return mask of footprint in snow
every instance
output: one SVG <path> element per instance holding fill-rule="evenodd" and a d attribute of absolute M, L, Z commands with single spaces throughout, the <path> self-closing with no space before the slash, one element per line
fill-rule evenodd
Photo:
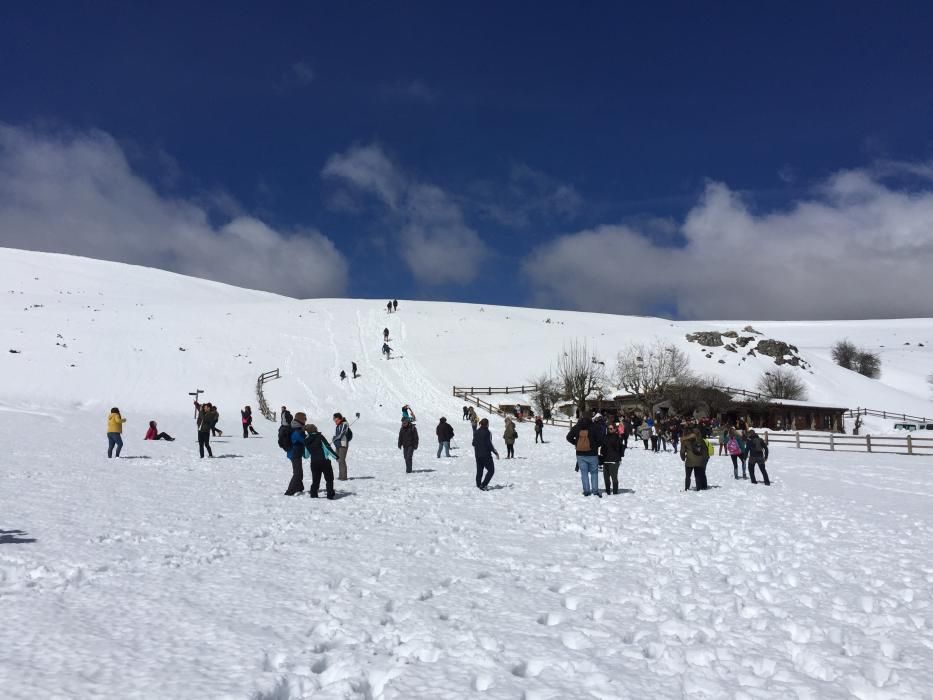
<path fill-rule="evenodd" d="M 554 626 L 558 625 L 563 621 L 563 617 L 558 613 L 546 613 L 539 616 L 537 619 L 538 624 L 549 626 Z"/>

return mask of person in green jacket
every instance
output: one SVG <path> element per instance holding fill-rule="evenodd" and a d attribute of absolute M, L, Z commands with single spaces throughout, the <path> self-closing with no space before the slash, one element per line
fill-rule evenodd
<path fill-rule="evenodd" d="M 684 461 L 685 469 L 685 491 L 689 491 L 691 483 L 691 474 L 695 472 L 697 490 L 706 490 L 708 487 L 706 475 L 706 468 L 709 458 L 709 451 L 698 427 L 695 419 L 690 419 L 685 428 L 680 450 L 680 458 Z"/>
<path fill-rule="evenodd" d="M 503 437 L 507 450 L 507 455 L 506 459 L 514 458 L 514 444 L 518 436 L 514 422 L 509 418 L 505 418 L 505 428 Z"/>

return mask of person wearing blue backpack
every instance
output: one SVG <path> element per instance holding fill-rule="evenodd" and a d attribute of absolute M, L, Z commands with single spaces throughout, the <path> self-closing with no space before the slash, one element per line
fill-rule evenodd
<path fill-rule="evenodd" d="M 288 448 L 286 454 L 291 463 L 293 471 L 292 478 L 284 495 L 291 496 L 304 492 L 302 460 L 304 456 L 305 444 L 305 431 L 306 415 L 302 412 L 296 412 L 289 428 L 280 431 L 280 446 L 287 444 Z"/>

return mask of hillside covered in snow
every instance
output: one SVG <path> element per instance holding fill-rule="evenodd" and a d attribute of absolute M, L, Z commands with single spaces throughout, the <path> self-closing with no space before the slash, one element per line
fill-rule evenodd
<path fill-rule="evenodd" d="M 0 663 L 0 696 L 18 699 L 42 697 L 121 698 L 377 699 L 760 698 L 930 699 L 933 670 L 933 457 L 771 448 L 770 487 L 735 478 L 728 457 L 711 458 L 708 492 L 684 491 L 684 467 L 672 452 L 651 453 L 634 442 L 621 462 L 621 494 L 585 499 L 564 430 L 547 426 L 543 445 L 521 424 L 515 460 L 498 460 L 490 492 L 476 489 L 470 436 L 452 386 L 520 384 L 550 367 L 567 342 L 585 338 L 608 365 L 627 343 L 659 338 L 688 352 L 694 372 L 716 374 L 728 386 L 751 389 L 776 358 L 759 351 L 766 339 L 796 346 L 794 366 L 814 401 L 931 415 L 927 377 L 933 362 L 933 319 L 835 322 L 688 321 L 401 300 L 397 314 L 386 315 L 385 300 L 297 300 L 148 269 L 74 257 L 0 249 L 0 432 L 5 438 L 0 494 L 0 599 L 5 637 Z M 265 386 L 269 404 L 303 411 L 329 436 L 333 411 L 359 415 L 348 458 L 351 479 L 338 484 L 336 501 L 283 496 L 291 469 L 275 439 L 276 425 L 257 416 L 256 376 L 274 368 L 283 375 Z M 214 459 L 199 459 L 189 393 L 197 388 L 219 408 L 224 436 L 214 440 Z M 868 379 L 831 363 L 830 347 L 843 337 L 882 355 L 882 378 Z M 421 439 L 413 473 L 406 475 L 396 443 L 401 405 L 415 408 Z M 111 405 L 127 416 L 121 459 L 107 459 L 106 420 Z M 436 457 L 435 425 L 443 414 L 455 428 L 453 457 Z M 238 410 L 252 404 L 259 437 L 241 438 Z M 149 419 L 177 440 L 143 442 Z M 384 327 L 390 330 L 393 360 L 380 357 Z M 492 417 L 492 434 L 502 456 L 502 420 Z M 355 360 L 361 376 L 340 381 Z"/>
<path fill-rule="evenodd" d="M 367 412 L 367 419 L 394 422 L 398 407 L 409 401 L 432 413 L 454 411 L 459 403 L 449 394 L 453 385 L 493 386 L 519 385 L 553 366 L 564 346 L 582 338 L 609 367 L 627 343 L 657 339 L 684 349 L 695 372 L 713 375 L 730 387 L 753 389 L 762 373 L 775 368 L 775 358 L 754 349 L 762 340 L 776 340 L 795 347 L 801 365 L 791 367 L 806 384 L 811 401 L 852 408 L 867 407 L 924 416 L 933 414 L 927 375 L 933 367 L 933 319 L 834 322 L 688 321 L 437 302 L 402 302 L 398 314 L 387 315 L 383 301 L 333 299 L 295 300 L 145 268 L 66 256 L 2 249 L 0 255 L 3 284 L 0 326 L 5 401 L 22 407 L 55 405 L 63 409 L 100 411 L 115 403 L 142 411 L 187 413 L 186 394 L 196 388 L 227 411 L 255 401 L 254 386 L 260 372 L 279 368 L 284 378 L 268 387 L 270 404 L 302 405 L 314 416 L 338 404 Z M 837 367 L 829 357 L 832 344 L 844 337 L 881 355 L 882 375 L 877 381 Z M 389 327 L 396 360 L 387 363 L 380 354 L 383 328 Z M 362 378 L 342 384 L 338 375 L 356 360 Z M 712 336 L 726 333 L 715 346 L 688 341 L 688 335 Z"/>

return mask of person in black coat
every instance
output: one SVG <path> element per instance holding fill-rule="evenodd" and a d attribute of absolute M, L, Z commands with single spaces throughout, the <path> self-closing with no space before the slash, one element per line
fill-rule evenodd
<path fill-rule="evenodd" d="M 619 494 L 618 474 L 619 466 L 624 450 L 624 445 L 617 429 L 610 429 L 601 442 L 599 458 L 603 467 L 606 495 Z"/>
<path fill-rule="evenodd" d="M 243 437 L 248 438 L 249 434 L 258 435 L 258 433 L 253 426 L 253 420 L 250 406 L 246 406 L 241 412 L 241 419 L 243 431 Z"/>
<path fill-rule="evenodd" d="M 438 444 L 437 457 L 440 458 L 442 450 L 446 452 L 445 457 L 451 457 L 450 452 L 450 442 L 454 436 L 454 431 L 451 425 L 447 422 L 445 417 L 441 417 L 438 425 L 436 429 L 436 435 L 438 439 Z"/>
<path fill-rule="evenodd" d="M 419 439 L 417 429 L 412 423 L 411 419 L 407 417 L 402 419 L 402 426 L 399 433 L 398 440 L 398 448 L 402 449 L 406 467 L 406 473 L 412 473 L 413 469 L 413 452 L 418 449 Z"/>
<path fill-rule="evenodd" d="M 306 426 L 307 436 L 304 441 L 304 445 L 310 456 L 310 467 L 312 474 L 312 483 L 309 493 L 311 498 L 318 498 L 321 477 L 324 477 L 327 498 L 331 500 L 335 498 L 333 465 L 330 460 L 331 455 L 336 457 L 336 452 L 314 424 Z"/>
<path fill-rule="evenodd" d="M 472 443 L 476 460 L 476 487 L 482 490 L 488 490 L 488 486 L 495 472 L 493 455 L 499 459 L 499 455 L 492 442 L 488 419 L 484 418 L 480 421 L 479 426 L 474 434 Z"/>
<path fill-rule="evenodd" d="M 767 442 L 757 435 L 754 430 L 749 430 L 746 442 L 746 447 L 748 454 L 748 468 L 750 475 L 752 484 L 757 483 L 755 470 L 756 464 L 760 469 L 763 479 L 764 485 L 770 485 L 770 480 L 765 465 L 769 455 L 769 450 Z"/>

